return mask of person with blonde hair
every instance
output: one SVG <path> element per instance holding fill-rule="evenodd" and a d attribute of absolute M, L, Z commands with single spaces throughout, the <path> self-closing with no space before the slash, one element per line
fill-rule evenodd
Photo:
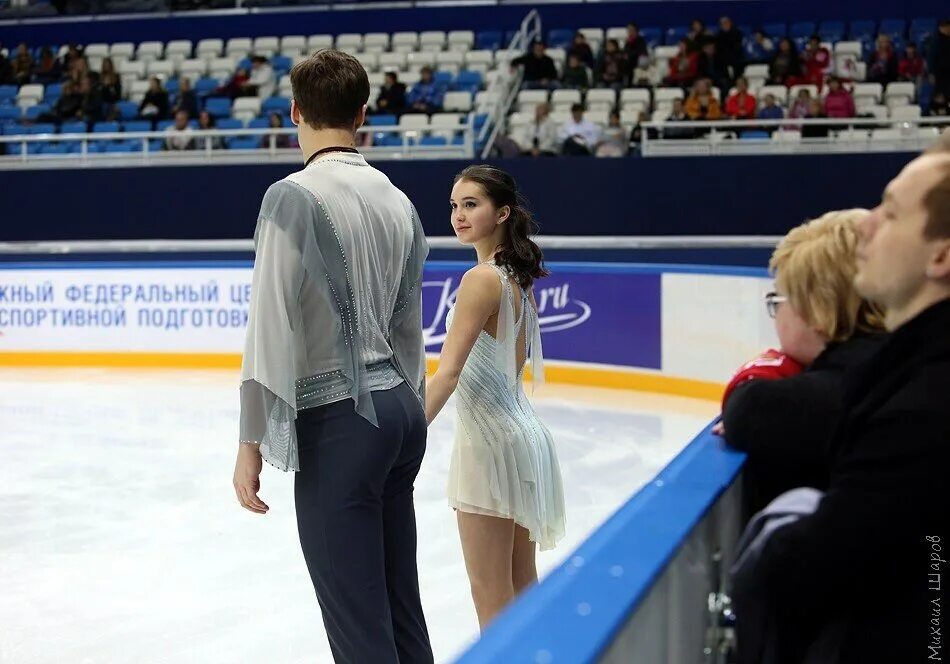
<path fill-rule="evenodd" d="M 883 319 L 878 308 L 860 296 L 853 285 L 856 270 L 857 224 L 869 211 L 854 209 L 826 213 L 791 230 L 778 245 L 768 265 L 775 279 L 775 291 L 766 295 L 766 307 L 774 322 L 781 349 L 768 351 L 742 367 L 731 380 L 724 395 L 722 421 L 717 429 L 731 446 L 749 453 L 747 472 L 747 506 L 753 513 L 784 491 L 801 485 L 822 488 L 828 480 L 828 444 L 841 414 L 841 381 L 846 369 L 874 354 L 883 339 Z"/>

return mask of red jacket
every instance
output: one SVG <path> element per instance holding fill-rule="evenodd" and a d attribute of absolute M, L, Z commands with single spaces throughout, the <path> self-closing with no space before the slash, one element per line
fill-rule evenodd
<path fill-rule="evenodd" d="M 906 80 L 912 80 L 916 79 L 925 73 L 926 69 L 926 63 L 922 57 L 918 56 L 914 58 L 905 58 L 900 61 L 898 69 L 900 77 Z"/>
<path fill-rule="evenodd" d="M 853 96 L 846 90 L 840 89 L 836 91 L 829 91 L 825 101 L 825 111 L 828 118 L 850 118 L 855 116 L 855 106 Z"/>
<path fill-rule="evenodd" d="M 731 117 L 737 119 L 749 119 L 755 117 L 757 107 L 756 100 L 753 96 L 747 93 L 745 94 L 735 93 L 728 98 L 725 106 L 726 114 Z"/>
<path fill-rule="evenodd" d="M 678 55 L 671 59 L 669 63 L 669 74 L 668 78 L 675 81 L 688 81 L 696 78 L 698 67 L 698 56 L 695 52 L 684 55 Z"/>

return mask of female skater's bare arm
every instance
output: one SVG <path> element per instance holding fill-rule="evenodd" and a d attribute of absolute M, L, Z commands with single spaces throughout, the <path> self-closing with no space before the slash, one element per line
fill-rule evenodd
<path fill-rule="evenodd" d="M 501 285 L 496 272 L 488 266 L 477 266 L 463 276 L 457 295 L 453 321 L 442 348 L 437 371 L 426 383 L 426 416 L 428 424 L 433 421 L 455 390 L 463 367 L 475 343 L 487 320 L 498 310 L 501 294 Z"/>

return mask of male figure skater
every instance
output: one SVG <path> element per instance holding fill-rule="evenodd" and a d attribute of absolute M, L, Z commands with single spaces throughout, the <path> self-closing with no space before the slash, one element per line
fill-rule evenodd
<path fill-rule="evenodd" d="M 408 198 L 354 149 L 356 131 L 364 122 L 370 89 L 365 71 L 357 59 L 336 50 L 322 50 L 292 68 L 292 116 L 306 162 L 303 169 L 272 185 L 265 194 L 255 233 L 256 256 L 241 385 L 241 433 L 233 484 L 242 506 L 262 515 L 270 508 L 257 496 L 262 457 L 281 470 L 295 470 L 295 500 L 300 543 L 315 588 L 335 662 L 359 664 L 429 664 L 433 659 L 419 595 L 416 559 L 416 531 L 412 491 L 426 446 L 426 423 L 422 400 L 425 372 L 420 283 L 428 249 L 417 213 Z"/>

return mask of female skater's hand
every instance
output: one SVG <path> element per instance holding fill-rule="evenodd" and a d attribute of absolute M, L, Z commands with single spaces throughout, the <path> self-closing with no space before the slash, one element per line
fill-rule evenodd
<path fill-rule="evenodd" d="M 262 458 L 257 445 L 245 444 L 240 444 L 234 472 L 233 483 L 237 497 L 241 505 L 250 511 L 265 515 L 270 508 L 258 498 L 257 493 L 260 489 L 260 482 L 259 478 L 262 468 Z"/>

